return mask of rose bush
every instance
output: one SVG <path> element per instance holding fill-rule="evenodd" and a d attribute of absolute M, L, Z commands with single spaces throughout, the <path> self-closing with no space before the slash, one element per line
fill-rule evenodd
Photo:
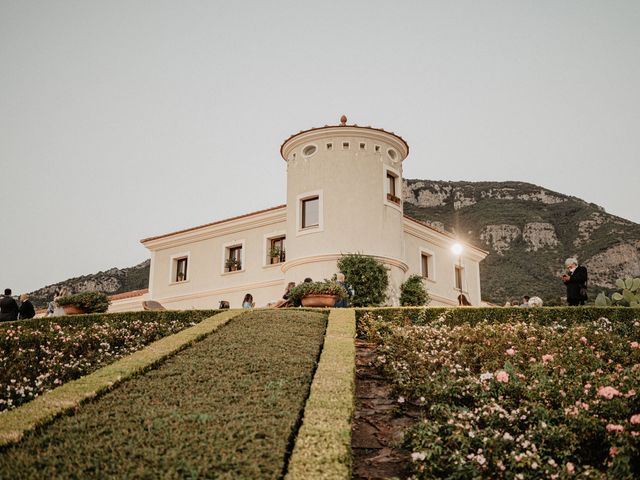
<path fill-rule="evenodd" d="M 425 326 L 386 324 L 374 331 L 370 322 L 361 322 L 359 327 L 370 327 L 358 333 L 379 343 L 377 365 L 393 383 L 400 413 L 419 413 L 420 418 L 405 434 L 405 446 L 411 451 L 413 478 L 639 478 L 640 469 L 640 323 L 636 321 L 620 334 L 607 319 L 601 319 L 580 324 L 559 323 L 544 325 L 519 322 L 508 324 L 483 321 L 473 324 L 451 325 L 439 320 Z"/>
<path fill-rule="evenodd" d="M 0 412 L 15 407 L 31 400 L 44 392 L 99 368 L 139 349 L 151 342 L 195 324 L 212 315 L 212 311 L 193 311 L 189 312 L 137 312 L 118 314 L 59 317 L 12 322 L 0 325 Z"/>

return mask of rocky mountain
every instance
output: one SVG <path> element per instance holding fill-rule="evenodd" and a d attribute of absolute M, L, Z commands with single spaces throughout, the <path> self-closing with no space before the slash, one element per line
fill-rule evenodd
<path fill-rule="evenodd" d="M 602 207 L 531 184 L 519 182 L 454 182 L 419 180 L 404 180 L 405 213 L 439 228 L 454 233 L 463 239 L 490 252 L 481 265 L 481 280 L 484 299 L 498 304 L 527 295 L 542 297 L 546 305 L 561 304 L 565 289 L 559 278 L 564 269 L 563 262 L 567 257 L 574 256 L 588 268 L 590 281 L 589 289 L 592 300 L 599 291 L 613 289 L 616 277 L 640 275 L 640 225 L 606 213 Z"/>
<path fill-rule="evenodd" d="M 137 265 L 123 269 L 113 268 L 106 271 L 69 279 L 58 283 L 47 286 L 30 293 L 31 300 L 37 307 L 42 308 L 46 306 L 48 302 L 52 300 L 55 291 L 62 287 L 66 287 L 70 292 L 75 293 L 86 291 L 99 291 L 111 295 L 139 289 L 143 289 L 148 287 L 148 283 L 150 266 L 150 260 L 147 260 Z"/>

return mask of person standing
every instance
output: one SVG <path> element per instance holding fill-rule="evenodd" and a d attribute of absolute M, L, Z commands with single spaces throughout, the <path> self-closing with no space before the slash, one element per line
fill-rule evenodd
<path fill-rule="evenodd" d="M 333 308 L 347 308 L 348 304 L 354 293 L 353 288 L 346 282 L 344 273 L 336 273 L 336 282 L 346 290 L 347 294 L 347 299 L 338 299 L 335 304 Z"/>
<path fill-rule="evenodd" d="M 17 303 L 15 299 L 11 296 L 12 292 L 11 289 L 8 288 L 4 290 L 4 295 L 0 299 L 0 321 L 8 321 L 17 320 L 19 312 L 19 308 Z"/>
<path fill-rule="evenodd" d="M 52 316 L 56 317 L 65 315 L 64 308 L 57 303 L 58 300 L 68 295 L 68 291 L 66 287 L 61 287 L 60 289 L 56 289 L 54 293 L 53 301 L 49 302 L 46 316 Z"/>
<path fill-rule="evenodd" d="M 20 297 L 21 304 L 19 308 L 19 319 L 29 319 L 35 317 L 35 307 L 29 299 L 29 294 L 22 294 Z"/>
<path fill-rule="evenodd" d="M 569 306 L 573 306 L 584 305 L 587 298 L 587 289 L 588 275 L 586 267 L 578 264 L 577 258 L 568 258 L 565 262 L 565 266 L 567 269 L 567 273 L 561 276 L 562 280 L 566 286 L 567 292 L 567 302 Z"/>

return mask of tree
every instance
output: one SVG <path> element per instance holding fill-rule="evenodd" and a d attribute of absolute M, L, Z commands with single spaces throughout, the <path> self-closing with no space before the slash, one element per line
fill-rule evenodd
<path fill-rule="evenodd" d="M 401 286 L 400 304 L 403 306 L 422 306 L 427 305 L 430 301 L 429 295 L 424 285 L 422 277 L 418 275 L 411 275 Z"/>
<path fill-rule="evenodd" d="M 354 290 L 354 295 L 351 301 L 352 306 L 357 307 L 378 306 L 384 303 L 386 299 L 386 293 L 389 282 L 387 268 L 379 261 L 373 257 L 360 254 L 345 254 L 338 262 L 338 268 L 345 276 L 345 280 Z"/>

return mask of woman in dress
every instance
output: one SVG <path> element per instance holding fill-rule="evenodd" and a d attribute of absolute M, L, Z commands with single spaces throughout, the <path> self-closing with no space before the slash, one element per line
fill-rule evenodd
<path fill-rule="evenodd" d="M 57 303 L 57 299 L 58 300 L 63 297 L 68 295 L 69 293 L 66 287 L 62 287 L 56 290 L 54 294 L 53 301 L 48 304 L 47 316 L 52 316 L 56 317 L 65 315 L 64 308 Z"/>

